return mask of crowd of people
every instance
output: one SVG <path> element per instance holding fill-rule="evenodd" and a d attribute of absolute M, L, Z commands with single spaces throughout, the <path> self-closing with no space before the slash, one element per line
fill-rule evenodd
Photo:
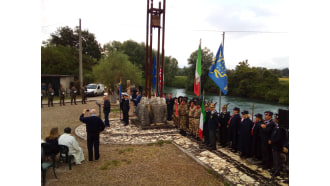
<path fill-rule="evenodd" d="M 41 90 L 41 107 L 43 107 L 42 102 L 43 98 L 46 97 L 48 98 L 48 107 L 54 107 L 53 101 L 55 94 L 51 84 L 48 85 L 48 89 L 45 83 L 42 83 Z M 76 98 L 78 94 L 78 91 L 76 87 L 74 86 L 72 86 L 70 90 L 71 104 L 71 105 L 73 104 L 77 105 Z M 65 101 L 66 92 L 62 85 L 60 85 L 59 94 L 60 102 L 60 106 L 65 106 Z M 87 90 L 86 85 L 85 85 L 80 88 L 80 92 L 82 101 L 81 100 L 82 104 L 86 104 L 87 96 Z"/>
<path fill-rule="evenodd" d="M 282 165 L 281 153 L 288 157 L 289 140 L 288 139 L 288 130 L 282 127 L 279 121 L 279 114 L 268 111 L 264 111 L 264 119 L 261 113 L 254 114 L 256 119 L 252 123 L 250 113 L 246 110 L 241 112 L 239 107 L 234 107 L 232 116 L 227 109 L 229 104 L 222 105 L 222 112 L 218 113 L 215 109 L 216 103 L 205 102 L 204 105 L 206 121 L 203 124 L 203 138 L 200 139 L 199 134 L 199 128 L 201 112 L 202 101 L 196 97 L 188 102 L 188 98 L 184 97 L 172 98 L 170 93 L 166 99 L 168 116 L 168 120 L 173 120 L 175 127 L 179 128 L 182 135 L 188 135 L 198 140 L 202 140 L 205 145 L 209 146 L 212 150 L 216 150 L 217 148 L 216 142 L 218 141 L 218 148 L 228 148 L 235 153 L 239 153 L 241 158 L 251 158 L 257 162 L 260 161 L 264 169 L 268 169 L 274 176 L 278 175 Z"/>

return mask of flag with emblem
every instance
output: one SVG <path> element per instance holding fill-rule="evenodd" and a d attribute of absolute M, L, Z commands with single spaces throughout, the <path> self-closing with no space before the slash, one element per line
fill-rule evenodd
<path fill-rule="evenodd" d="M 211 79 L 212 79 L 225 95 L 226 95 L 228 90 L 227 83 L 227 75 L 225 66 L 225 62 L 223 52 L 223 47 L 221 43 L 220 46 L 218 50 L 215 58 L 210 69 L 208 74 Z"/>
<path fill-rule="evenodd" d="M 201 47 L 199 43 L 199 46 L 197 55 L 196 68 L 195 73 L 194 90 L 194 94 L 197 96 L 201 95 L 200 94 L 201 82 Z"/>

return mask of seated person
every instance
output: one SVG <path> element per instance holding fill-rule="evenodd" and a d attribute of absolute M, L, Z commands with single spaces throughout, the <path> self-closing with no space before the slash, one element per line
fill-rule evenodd
<path fill-rule="evenodd" d="M 58 138 L 59 134 L 58 136 L 58 128 L 56 127 L 54 128 L 52 128 L 49 135 L 47 136 L 45 140 L 47 144 L 48 143 L 52 144 L 51 153 L 57 154 L 59 153 Z M 51 154 L 46 154 L 46 156 L 48 156 Z"/>
<path fill-rule="evenodd" d="M 81 164 L 81 162 L 85 160 L 84 155 L 81 147 L 79 147 L 79 145 L 75 138 L 71 134 L 71 129 L 72 128 L 68 127 L 64 129 L 64 134 L 61 135 L 58 140 L 60 145 L 66 145 L 69 149 L 68 155 L 72 155 L 74 156 L 74 160 L 75 164 Z"/>

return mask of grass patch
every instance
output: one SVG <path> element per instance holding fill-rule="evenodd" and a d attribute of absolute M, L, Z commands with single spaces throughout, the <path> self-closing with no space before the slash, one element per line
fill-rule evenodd
<path fill-rule="evenodd" d="M 120 149 L 122 150 L 116 149 L 114 150 L 118 151 L 119 154 L 124 154 L 126 152 L 134 152 L 134 149 L 132 148 L 128 148 L 124 149 Z"/>
<path fill-rule="evenodd" d="M 172 142 L 170 141 L 166 141 L 160 140 L 154 143 L 148 143 L 147 146 L 151 146 L 155 145 L 162 146 L 165 144 L 172 144 Z"/>

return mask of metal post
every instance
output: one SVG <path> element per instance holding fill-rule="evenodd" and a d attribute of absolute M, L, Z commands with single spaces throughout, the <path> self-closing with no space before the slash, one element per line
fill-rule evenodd
<path fill-rule="evenodd" d="M 80 87 L 84 86 L 83 85 L 83 75 L 82 60 L 82 47 L 81 32 L 81 19 L 79 19 L 79 75 Z"/>
<path fill-rule="evenodd" d="M 162 66 L 161 64 L 162 72 L 162 79 L 163 77 L 162 85 L 159 87 L 161 87 L 160 94 L 163 95 L 164 79 L 164 52 L 165 54 L 164 50 L 164 46 L 165 32 L 165 14 L 166 4 L 166 0 L 164 0 L 163 9 L 163 23 L 162 32 L 163 30 L 162 37 Z"/>
<path fill-rule="evenodd" d="M 159 70 L 160 54 L 160 50 L 159 52 L 160 46 L 160 27 L 158 27 L 158 41 L 157 56 L 157 78 L 156 85 L 156 89 L 157 95 L 159 90 L 158 88 L 160 80 L 159 77 Z M 159 11 L 161 8 L 161 2 L 159 2 Z"/>
<path fill-rule="evenodd" d="M 145 75 L 145 84 L 144 91 L 145 91 L 144 93 L 147 98 L 148 95 L 148 76 L 149 78 L 148 71 L 148 67 L 149 63 L 148 56 L 148 44 L 149 28 L 149 0 L 147 0 L 147 15 L 146 32 L 146 51 L 145 72 L 144 71 Z"/>
<path fill-rule="evenodd" d="M 149 74 L 148 79 L 149 83 L 148 92 L 148 98 L 151 98 L 151 89 L 152 73 L 152 64 L 151 66 L 152 62 L 152 33 L 153 35 L 152 26 L 152 21 L 150 21 L 150 48 L 149 59 L 150 63 L 149 68 Z M 153 9 L 153 0 L 151 0 L 151 7 L 150 11 L 151 9 L 150 13 L 152 13 Z"/>

